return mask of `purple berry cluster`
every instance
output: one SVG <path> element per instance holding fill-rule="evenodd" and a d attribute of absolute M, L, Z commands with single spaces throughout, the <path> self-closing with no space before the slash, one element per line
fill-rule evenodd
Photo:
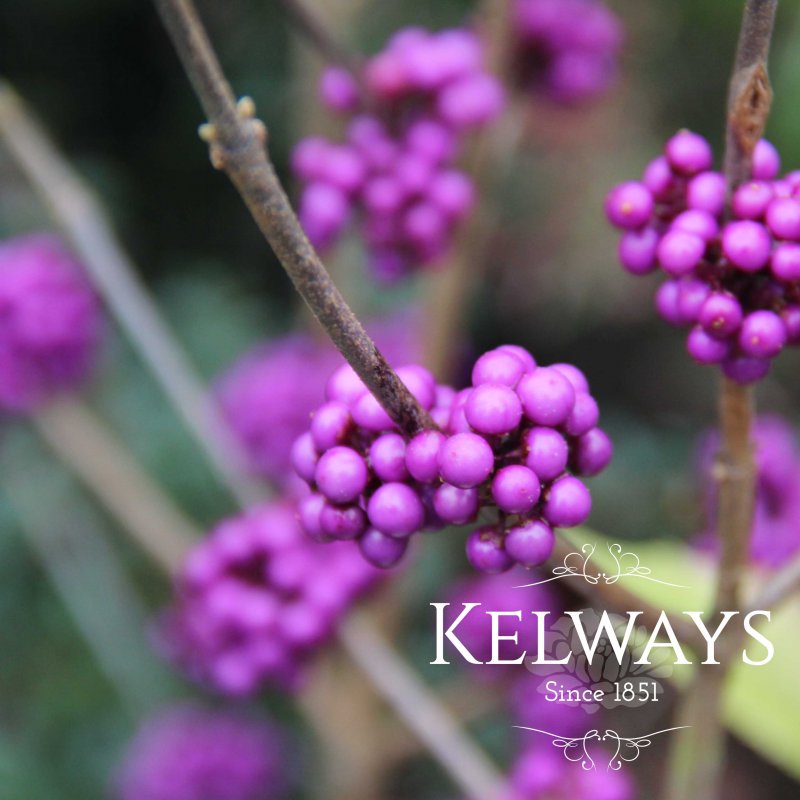
<path fill-rule="evenodd" d="M 294 477 L 291 468 L 290 454 L 293 443 L 308 427 L 309 418 L 323 393 L 326 377 L 344 361 L 328 340 L 307 334 L 297 333 L 268 341 L 242 356 L 217 380 L 215 396 L 223 416 L 249 458 L 252 471 L 287 489 L 287 476 Z M 406 311 L 376 323 L 366 322 L 368 330 L 390 363 L 405 363 L 416 358 L 419 348 L 413 332 L 416 328 L 414 312 Z"/>
<path fill-rule="evenodd" d="M 222 522 L 189 555 L 177 580 L 176 605 L 166 613 L 159 628 L 159 642 L 168 657 L 183 667 L 193 679 L 229 696 L 247 696 L 266 683 L 291 688 L 295 687 L 303 665 L 331 635 L 338 620 L 359 596 L 372 587 L 381 576 L 349 547 L 339 545 L 332 551 L 309 541 L 300 528 L 294 508 L 285 504 L 269 504 Z"/>
<path fill-rule="evenodd" d="M 286 796 L 287 778 L 285 771 L 286 745 L 276 726 L 258 718 L 227 710 L 213 710 L 190 704 L 181 704 L 163 710 L 146 720 L 129 746 L 115 779 L 113 796 L 121 800 L 275 800 Z"/>
<path fill-rule="evenodd" d="M 86 378 L 93 363 L 102 328 L 102 318 L 99 303 L 76 261 L 56 238 L 44 233 L 14 238 L 0 244 L 0 411 L 31 412 L 57 392 L 73 388 Z"/>
<path fill-rule="evenodd" d="M 341 67 L 329 67 L 323 75 L 320 88 L 324 104 L 350 118 L 344 144 L 317 137 L 307 138 L 298 144 L 292 158 L 293 169 L 304 185 L 300 202 L 300 219 L 312 243 L 321 250 L 333 244 L 356 211 L 375 277 L 390 283 L 418 267 L 435 263 L 446 253 L 458 223 L 464 219 L 474 204 L 474 187 L 468 177 L 453 166 L 464 134 L 494 119 L 502 110 L 504 99 L 500 84 L 484 70 L 482 47 L 478 37 L 468 30 L 456 29 L 433 33 L 417 27 L 396 32 L 382 51 L 368 60 L 358 80 Z"/>
<path fill-rule="evenodd" d="M 778 568 L 800 550 L 800 448 L 796 430 L 780 416 L 762 416 L 754 423 L 753 432 L 758 477 L 750 555 L 753 561 L 767 568 Z M 705 436 L 698 450 L 699 476 L 702 482 L 709 530 L 701 539 L 703 545 L 716 546 L 714 529 L 717 504 L 717 487 L 712 477 L 714 460 L 719 450 L 719 434 L 714 432 Z"/>
<path fill-rule="evenodd" d="M 605 211 L 611 223 L 624 231 L 618 248 L 621 264 L 634 275 L 644 275 L 660 268 L 669 276 L 656 293 L 655 303 L 658 314 L 672 325 L 691 328 L 687 338 L 688 353 L 700 364 L 720 364 L 727 378 L 746 385 L 765 377 L 772 360 L 788 345 L 800 345 L 800 170 L 779 178 L 780 160 L 776 149 L 764 139 L 757 144 L 753 157 L 752 179 L 737 188 L 726 209 L 726 183 L 723 174 L 712 169 L 713 154 L 709 143 L 699 135 L 683 129 L 668 141 L 663 154 L 646 166 L 641 182 L 626 182 L 613 189 L 606 198 Z"/>
<path fill-rule="evenodd" d="M 515 0 L 514 17 L 517 46 L 515 57 L 515 74 L 523 87 L 542 94 L 558 104 L 572 105 L 589 101 L 603 94 L 617 78 L 619 53 L 623 39 L 622 24 L 606 5 L 598 0 Z"/>
<path fill-rule="evenodd" d="M 571 527 L 583 523 L 591 510 L 590 492 L 576 475 L 595 475 L 609 463 L 613 450 L 608 436 L 597 426 L 599 411 L 581 371 L 568 364 L 538 367 L 530 354 L 518 346 L 506 345 L 482 355 L 473 367 L 472 386 L 457 394 L 448 387 L 438 386 L 425 368 L 414 365 L 398 369 L 398 375 L 440 428 L 423 431 L 406 442 L 382 407 L 348 366 L 334 373 L 326 389 L 327 402 L 316 411 L 309 431 L 294 444 L 293 461 L 296 471 L 314 491 L 301 502 L 301 518 L 308 534 L 319 540 L 357 540 L 363 555 L 376 566 L 391 567 L 403 556 L 409 537 L 418 531 L 474 522 L 483 509 L 495 519 L 470 534 L 466 554 L 475 568 L 486 573 L 504 572 L 517 563 L 530 567 L 543 563 L 553 550 L 553 527 Z"/>

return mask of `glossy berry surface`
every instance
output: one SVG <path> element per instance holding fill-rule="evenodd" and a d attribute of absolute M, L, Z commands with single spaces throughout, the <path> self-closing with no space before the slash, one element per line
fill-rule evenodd
<path fill-rule="evenodd" d="M 473 385 L 458 392 L 435 384 L 433 377 L 419 366 L 402 367 L 396 371 L 419 401 L 441 425 L 441 430 L 424 430 L 406 442 L 363 385 L 349 367 L 342 367 L 328 380 L 327 401 L 318 412 L 336 419 L 335 430 L 345 430 L 344 438 L 302 435 L 295 446 L 297 473 L 311 486 L 312 494 L 301 502 L 301 520 L 308 534 L 317 539 L 356 539 L 363 555 L 376 566 L 391 567 L 403 556 L 409 538 L 419 531 L 471 523 L 480 517 L 484 523 L 469 535 L 466 547 L 468 559 L 479 572 L 503 572 L 518 563 L 531 568 L 548 559 L 554 547 L 554 527 L 573 527 L 586 521 L 591 509 L 591 494 L 578 476 L 599 474 L 611 460 L 613 450 L 610 439 L 598 426 L 599 410 L 584 374 L 570 363 L 541 366 L 522 348 L 505 345 L 482 355 L 472 369 Z M 326 528 L 318 520 L 326 504 L 340 509 Z M 331 402 L 349 407 L 352 419 L 340 420 L 339 406 L 331 415 Z M 375 404 L 374 417 L 357 413 L 367 404 Z M 366 514 L 369 527 L 358 528 Z"/>
<path fill-rule="evenodd" d="M 753 151 L 752 179 L 736 188 L 731 200 L 730 216 L 725 215 L 726 184 L 723 174 L 713 171 L 712 147 L 699 135 L 684 129 L 668 140 L 663 153 L 647 166 L 640 182 L 621 183 L 607 194 L 605 209 L 609 221 L 622 232 L 618 252 L 623 268 L 637 276 L 661 269 L 669 278 L 656 290 L 655 305 L 658 314 L 672 326 L 689 328 L 686 344 L 689 355 L 699 364 L 718 365 L 729 379 L 743 384 L 757 382 L 767 374 L 772 360 L 787 346 L 800 343 L 800 176 L 797 172 L 779 178 L 780 159 L 774 147 L 762 139 Z"/>

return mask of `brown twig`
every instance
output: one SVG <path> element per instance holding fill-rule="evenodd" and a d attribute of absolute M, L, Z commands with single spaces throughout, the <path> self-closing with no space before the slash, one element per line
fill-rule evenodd
<path fill-rule="evenodd" d="M 212 163 L 217 168 L 225 171 L 238 190 L 254 219 L 297 289 L 340 351 L 404 433 L 411 435 L 435 425 L 394 372 L 344 300 L 304 233 L 266 153 L 267 128 L 255 117 L 255 107 L 247 97 L 237 103 L 195 10 L 190 0 L 155 0 L 165 25 L 209 121 L 201 130 L 201 136 L 209 143 Z"/>
<path fill-rule="evenodd" d="M 747 562 L 756 487 L 756 474 L 751 436 L 754 406 L 752 389 L 723 378 L 720 397 L 721 450 L 715 466 L 715 475 L 718 485 L 717 532 L 720 541 L 721 553 L 714 610 L 737 610 L 742 606 L 741 585 Z M 729 655 L 741 635 L 733 629 L 720 640 L 721 665 L 698 669 L 695 679 L 683 698 L 676 724 L 689 726 L 674 742 L 664 795 L 667 800 L 717 800 L 720 796 L 725 753 L 725 735 L 721 714 L 722 691 L 730 662 Z M 772 96 L 767 75 L 767 61 L 778 0 L 746 0 L 740 36 L 729 91 L 726 137 L 725 170 L 729 193 L 750 177 L 753 151 L 764 130 Z"/>

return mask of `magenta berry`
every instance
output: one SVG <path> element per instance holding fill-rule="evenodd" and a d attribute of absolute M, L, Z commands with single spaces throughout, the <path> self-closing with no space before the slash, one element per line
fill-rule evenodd
<path fill-rule="evenodd" d="M 161 622 L 159 638 L 166 655 L 183 667 L 192 678 L 226 695 L 247 696 L 268 684 L 292 688 L 305 664 L 331 635 L 341 613 L 375 583 L 380 574 L 364 562 L 349 542 L 320 545 L 309 540 L 299 525 L 300 519 L 308 531 L 309 518 L 317 525 L 328 509 L 320 495 L 311 495 L 302 502 L 297 516 L 291 507 L 281 504 L 265 505 L 223 522 L 191 551 L 178 577 L 175 603 Z"/>
<path fill-rule="evenodd" d="M 606 196 L 605 207 L 606 213 L 610 221 L 619 228 L 633 230 L 643 227 L 650 219 L 654 206 L 653 196 L 645 185 L 637 182 L 627 182 L 616 187 Z"/>
<path fill-rule="evenodd" d="M 473 433 L 466 432 L 455 434 L 446 440 L 439 451 L 438 460 L 440 474 L 443 480 L 461 488 L 471 488 L 484 482 L 490 475 L 494 465 L 494 455 L 491 447 L 483 437 Z"/>
<path fill-rule="evenodd" d="M 787 345 L 800 344 L 800 315 L 795 311 L 800 295 L 800 200 L 795 195 L 800 187 L 800 171 L 779 178 L 780 161 L 773 145 L 761 140 L 753 156 L 752 179 L 740 185 L 733 194 L 729 216 L 724 208 L 727 189 L 724 175 L 712 170 L 711 148 L 701 136 L 683 130 L 667 142 L 664 154 L 645 167 L 642 185 L 629 181 L 611 190 L 606 201 L 606 214 L 613 225 L 624 229 L 618 246 L 621 266 L 632 274 L 647 274 L 659 267 L 671 278 L 656 288 L 655 305 L 658 315 L 675 327 L 692 327 L 687 336 L 687 350 L 697 363 L 721 365 L 725 375 L 739 383 L 751 383 L 766 375 L 770 361 Z M 638 226 L 626 223 L 623 209 L 630 213 L 647 201 L 634 202 L 638 190 L 631 187 L 642 187 L 654 198 L 651 214 Z"/>
<path fill-rule="evenodd" d="M 515 563 L 532 566 L 546 559 L 552 547 L 552 527 L 577 525 L 589 515 L 591 496 L 576 475 L 595 475 L 607 466 L 613 451 L 607 435 L 597 427 L 599 410 L 584 373 L 569 363 L 539 366 L 524 348 L 506 345 L 482 355 L 473 366 L 473 385 L 457 393 L 449 387 L 438 386 L 428 371 L 412 365 L 396 371 L 442 428 L 422 431 L 407 441 L 387 418 L 382 429 L 372 418 L 357 412 L 372 395 L 355 382 L 351 373 L 341 369 L 328 381 L 328 401 L 321 410 L 336 409 L 334 431 L 343 430 L 337 421 L 351 418 L 342 435 L 301 435 L 294 449 L 298 470 L 313 492 L 301 500 L 298 513 L 301 523 L 315 540 L 355 539 L 363 556 L 373 565 L 389 568 L 402 559 L 408 539 L 419 531 L 469 523 L 480 517 L 487 523 L 469 537 L 466 552 L 471 563 L 486 573 L 503 571 Z M 504 544 L 513 529 L 515 544 L 508 550 Z M 693 296 L 688 282 L 683 291 Z"/>
<path fill-rule="evenodd" d="M 87 379 L 94 363 L 103 326 L 100 305 L 81 268 L 58 239 L 43 233 L 8 240 L 0 244 L 0 378 L 0 412 L 32 412 L 60 392 L 76 389 Z"/>
<path fill-rule="evenodd" d="M 510 465 L 500 469 L 496 474 L 492 482 L 492 495 L 497 506 L 503 511 L 510 514 L 526 514 L 533 508 L 539 499 L 541 491 L 540 478 L 529 468 L 522 465 Z"/>
<path fill-rule="evenodd" d="M 502 85 L 484 69 L 482 43 L 475 33 L 461 29 L 432 33 L 412 27 L 392 36 L 382 51 L 367 60 L 358 76 L 334 66 L 323 71 L 320 89 L 324 104 L 349 118 L 345 142 L 339 145 L 316 137 L 302 141 L 293 154 L 292 167 L 303 183 L 300 204 L 300 219 L 313 243 L 322 249 L 332 246 L 350 221 L 358 225 L 367 244 L 369 265 L 375 277 L 383 282 L 396 281 L 416 269 L 437 263 L 448 250 L 458 227 L 474 206 L 475 192 L 471 178 L 454 167 L 465 134 L 495 119 L 505 105 Z"/>

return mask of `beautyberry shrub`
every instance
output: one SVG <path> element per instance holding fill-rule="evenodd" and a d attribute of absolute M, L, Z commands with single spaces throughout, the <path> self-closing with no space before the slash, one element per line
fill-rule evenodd
<path fill-rule="evenodd" d="M 94 362 L 102 328 L 100 305 L 79 265 L 57 238 L 43 233 L 10 239 L 0 245 L 0 411 L 27 413 L 33 411 L 58 392 L 75 388 L 86 379 Z"/>
<path fill-rule="evenodd" d="M 514 30 L 517 38 L 514 68 L 515 77 L 522 87 L 540 94 L 559 104 L 573 105 L 594 100 L 606 92 L 617 79 L 619 53 L 623 40 L 622 24 L 606 5 L 598 0 L 517 0 L 514 4 Z"/>
<path fill-rule="evenodd" d="M 277 800 L 286 796 L 287 777 L 285 773 L 286 744 L 278 728 L 262 719 L 227 710 L 213 710 L 190 704 L 181 704 L 164 709 L 146 720 L 129 746 L 115 779 L 114 796 L 120 800 Z"/>
<path fill-rule="evenodd" d="M 468 537 L 467 557 L 476 569 L 489 573 L 504 572 L 516 563 L 530 568 L 544 562 L 553 551 L 555 527 L 568 528 L 584 523 L 591 509 L 591 494 L 578 476 L 596 475 L 607 466 L 613 453 L 610 439 L 597 425 L 600 413 L 584 375 L 572 365 L 539 366 L 525 349 L 508 344 L 485 354 L 473 365 L 472 386 L 456 394 L 450 387 L 438 386 L 429 372 L 416 364 L 399 369 L 397 373 L 440 429 L 423 431 L 407 442 L 382 407 L 349 367 L 343 367 L 330 378 L 326 391 L 327 402 L 315 412 L 310 430 L 296 441 L 292 458 L 297 473 L 312 486 L 312 494 L 303 501 L 301 514 L 306 531 L 317 540 L 356 539 L 364 556 L 377 566 L 390 567 L 402 559 L 409 537 L 421 530 L 472 523 L 482 515 L 481 525 Z"/>
<path fill-rule="evenodd" d="M 294 689 L 302 675 L 303 666 L 331 636 L 338 620 L 359 597 L 375 585 L 381 574 L 345 545 L 323 548 L 308 539 L 302 531 L 294 507 L 281 503 L 264 505 L 222 522 L 189 555 L 177 580 L 175 604 L 163 617 L 158 630 L 159 647 L 195 680 L 229 696 L 248 696 L 266 684 Z"/>
<path fill-rule="evenodd" d="M 322 75 L 321 92 L 323 103 L 349 120 L 344 143 L 337 143 L 318 136 L 300 141 L 293 154 L 292 168 L 303 184 L 299 215 L 308 237 L 321 251 L 335 242 L 354 216 L 367 246 L 370 268 L 377 279 L 391 283 L 422 266 L 436 264 L 446 253 L 457 227 L 474 205 L 474 190 L 471 180 L 454 166 L 466 133 L 491 121 L 501 112 L 504 100 L 501 84 L 484 70 L 481 40 L 467 29 L 454 29 L 433 33 L 420 28 L 405 28 L 394 35 L 381 52 L 368 59 L 357 78 L 340 67 L 331 67 Z"/>
<path fill-rule="evenodd" d="M 771 362 L 786 346 L 800 344 L 800 171 L 779 177 L 780 159 L 774 147 L 762 139 L 753 154 L 752 179 L 736 189 L 726 209 L 726 183 L 723 174 L 712 169 L 713 154 L 709 143 L 699 135 L 683 129 L 668 141 L 663 153 L 646 167 L 641 181 L 629 181 L 614 188 L 606 198 L 605 208 L 609 221 L 623 232 L 619 245 L 619 257 L 624 269 L 638 276 L 661 270 L 668 278 L 657 290 L 655 304 L 658 314 L 671 325 L 690 328 L 686 344 L 690 356 L 700 364 L 718 364 L 729 379 L 744 384 L 755 382 L 767 375 Z"/>

